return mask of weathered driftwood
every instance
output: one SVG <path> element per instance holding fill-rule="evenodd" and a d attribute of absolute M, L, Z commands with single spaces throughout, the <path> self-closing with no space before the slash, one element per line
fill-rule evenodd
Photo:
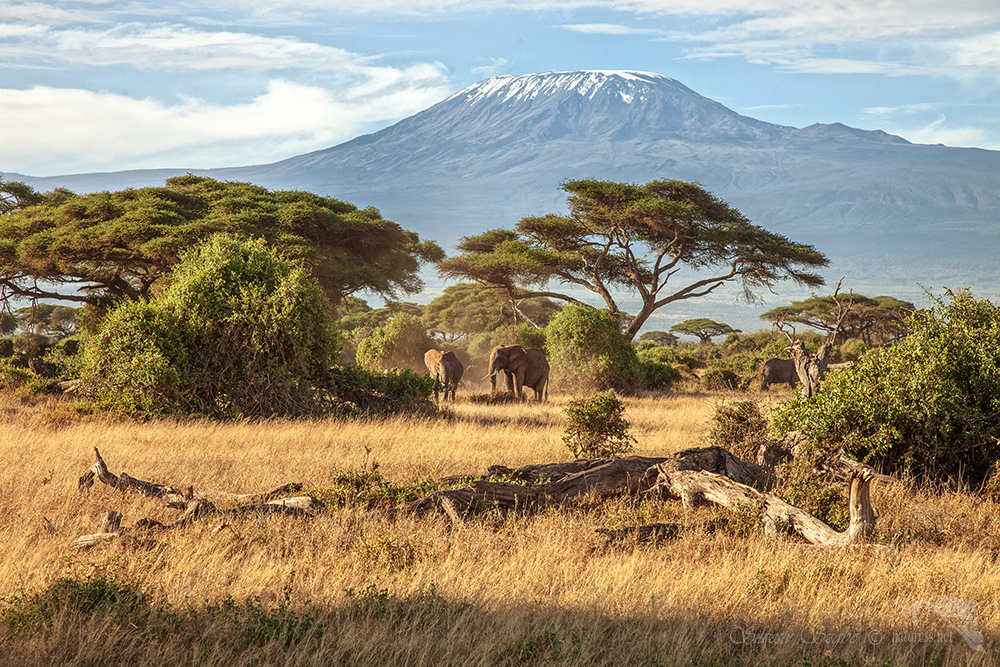
<path fill-rule="evenodd" d="M 152 519 L 142 519 L 130 528 L 121 528 L 121 514 L 108 510 L 102 516 L 102 526 L 100 532 L 76 538 L 73 547 L 86 548 L 118 538 L 126 538 L 138 545 L 148 547 L 157 543 L 133 536 L 137 532 L 165 531 L 183 527 L 207 517 L 235 519 L 276 514 L 291 516 L 311 515 L 324 508 L 323 502 L 311 496 L 281 497 L 286 494 L 301 491 L 301 483 L 287 484 L 262 494 L 215 494 L 223 500 L 242 503 L 233 508 L 221 509 L 207 497 L 195 495 L 193 487 L 181 490 L 169 485 L 140 480 L 123 473 L 119 476 L 111 473 L 99 451 L 95 448 L 96 463 L 78 480 L 81 492 L 89 491 L 95 479 L 123 493 L 133 493 L 163 501 L 170 508 L 183 510 L 183 514 L 175 521 L 166 524 Z"/>
<path fill-rule="evenodd" d="M 777 532 L 779 526 L 793 530 L 815 544 L 836 545 L 856 544 L 872 534 L 876 517 L 870 501 L 869 486 L 876 475 L 870 470 L 853 462 L 850 480 L 850 525 L 847 531 L 840 533 L 807 512 L 786 503 L 768 491 L 774 484 L 773 467 L 742 461 L 721 447 L 691 448 L 665 458 L 633 457 L 622 459 L 601 459 L 512 469 L 493 467 L 487 476 L 457 478 L 469 482 L 469 488 L 438 491 L 414 502 L 383 514 L 394 515 L 406 511 L 421 516 L 440 510 L 457 523 L 467 516 L 492 508 L 507 509 L 569 503 L 584 496 L 603 498 L 659 491 L 663 495 L 680 498 L 688 506 L 701 499 L 729 508 L 751 503 L 761 509 L 769 533 Z M 624 529 L 614 540 L 623 539 L 634 529 Z M 638 527 L 635 534 L 642 534 L 645 527 Z M 497 481 L 496 477 L 521 482 Z"/>
<path fill-rule="evenodd" d="M 866 469 L 853 476 L 850 482 L 849 528 L 844 532 L 839 532 L 812 515 L 783 501 L 772 493 L 762 492 L 721 475 L 705 472 L 673 470 L 660 465 L 656 487 L 667 496 L 680 498 L 687 508 L 700 499 L 731 509 L 748 504 L 758 507 L 764 516 L 767 533 L 773 533 L 784 527 L 790 528 L 812 543 L 827 546 L 841 546 L 859 543 L 873 534 L 876 518 L 870 499 L 870 485 L 874 476 Z"/>
<path fill-rule="evenodd" d="M 771 481 L 769 472 L 761 466 L 739 460 L 722 447 L 686 449 L 671 457 L 629 457 L 621 459 L 593 459 L 512 469 L 495 466 L 484 476 L 461 476 L 448 479 L 466 481 L 471 488 L 439 491 L 388 513 L 392 516 L 400 511 L 409 511 L 421 516 L 436 510 L 446 511 L 441 504 L 444 498 L 460 517 L 492 508 L 509 508 L 568 503 L 584 496 L 590 496 L 602 499 L 623 495 L 637 495 L 655 486 L 658 473 L 656 466 L 665 465 L 671 470 L 706 471 L 729 476 L 743 483 L 762 489 L 768 488 Z"/>

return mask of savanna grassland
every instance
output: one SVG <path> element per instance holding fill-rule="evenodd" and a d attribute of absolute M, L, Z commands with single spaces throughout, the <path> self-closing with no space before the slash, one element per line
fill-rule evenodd
<path fill-rule="evenodd" d="M 569 459 L 562 437 L 568 396 L 553 396 L 548 404 L 474 405 L 460 395 L 446 417 L 354 420 L 222 422 L 118 421 L 74 411 L 71 405 L 5 403 L 0 431 L 0 598 L 0 664 L 15 665 L 804 665 L 987 665 L 1000 655 L 999 505 L 985 497 L 876 483 L 872 500 L 880 516 L 875 545 L 825 550 L 788 537 L 768 538 L 740 513 L 656 499 L 585 500 L 569 507 L 471 518 L 458 527 L 442 517 L 386 519 L 377 510 L 394 502 L 344 490 L 360 479 L 402 499 L 405 487 L 432 488 L 433 480 L 452 475 L 483 473 L 489 465 L 518 466 Z M 76 482 L 93 462 L 96 446 L 114 472 L 209 492 L 258 493 L 295 480 L 328 503 L 328 510 L 313 518 L 274 517 L 226 523 L 211 519 L 155 537 L 158 546 L 143 549 L 118 540 L 86 551 L 70 548 L 75 537 L 96 531 L 104 509 L 121 511 L 126 526 L 147 517 L 168 523 L 179 514 L 152 500 L 123 494 L 99 483 L 83 495 Z M 703 444 L 718 394 L 678 393 L 666 397 L 625 399 L 638 454 L 656 456 Z M 656 546 L 635 543 L 607 549 L 595 529 L 654 523 L 679 522 L 678 538 Z M 981 652 L 972 651 L 960 632 L 930 609 L 907 614 L 919 602 L 942 604 L 942 597 L 975 602 L 974 617 L 949 621 L 985 635 Z"/>

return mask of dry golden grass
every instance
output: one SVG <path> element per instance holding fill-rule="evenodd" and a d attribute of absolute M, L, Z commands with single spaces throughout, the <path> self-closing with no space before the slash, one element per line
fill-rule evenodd
<path fill-rule="evenodd" d="M 1000 651 L 1000 579 L 995 560 L 1000 547 L 997 504 L 958 494 L 937 495 L 896 486 L 875 488 L 881 545 L 853 549 L 820 549 L 789 539 L 769 540 L 741 523 L 735 514 L 704 508 L 686 511 L 673 501 L 591 501 L 529 515 L 485 516 L 455 528 L 442 518 L 385 520 L 356 505 L 333 509 L 313 519 L 275 518 L 220 525 L 214 521 L 159 537 L 160 547 L 142 551 L 114 543 L 83 552 L 69 548 L 74 537 L 96 531 L 99 513 L 108 508 L 122 512 L 126 526 L 145 516 L 167 522 L 177 515 L 154 501 L 122 495 L 98 484 L 86 496 L 77 492 L 77 479 L 92 463 L 97 446 L 113 471 L 200 491 L 257 492 L 299 480 L 320 494 L 340 472 L 369 470 L 376 461 L 383 476 L 401 486 L 419 478 L 483 472 L 491 464 L 514 466 L 568 459 L 562 438 L 567 397 L 556 396 L 547 404 L 485 405 L 459 401 L 442 420 L 209 423 L 79 421 L 66 406 L 8 406 L 0 430 L 0 544 L 0 596 L 9 599 L 41 591 L 61 577 L 134 581 L 151 596 L 149 605 L 129 616 L 63 610 L 46 624 L 14 632 L 0 627 L 0 664 L 409 665 L 667 665 L 812 664 L 990 665 Z M 661 455 L 701 444 L 716 397 L 704 394 L 625 400 L 641 455 Z M 972 652 L 957 632 L 927 610 L 913 623 L 903 610 L 920 601 L 935 602 L 943 596 L 975 601 L 986 653 Z M 663 545 L 604 549 L 594 529 L 659 521 L 681 523 L 680 537 Z M 285 619 L 311 622 L 324 632 L 291 632 Z"/>

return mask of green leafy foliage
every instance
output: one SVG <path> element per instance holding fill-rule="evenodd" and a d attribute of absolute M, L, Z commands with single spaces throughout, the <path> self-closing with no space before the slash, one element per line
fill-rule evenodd
<path fill-rule="evenodd" d="M 399 368 L 415 370 L 421 372 L 426 371 L 423 360 L 424 353 L 433 347 L 433 343 L 428 336 L 421 321 L 416 317 L 401 313 L 385 324 L 377 328 L 358 344 L 356 356 L 359 365 L 368 370 L 385 370 Z"/>
<path fill-rule="evenodd" d="M 327 370 L 337 347 L 323 296 L 303 267 L 283 259 L 262 240 L 248 241 L 222 233 L 186 254 L 171 275 L 168 290 L 146 301 L 128 302 L 110 312 L 100 333 L 92 339 L 85 352 L 81 389 L 106 407 L 132 413 L 155 414 L 165 413 L 196 414 L 221 417 L 318 414 L 325 410 L 325 397 L 318 388 L 328 385 Z"/>
<path fill-rule="evenodd" d="M 587 306 L 568 304 L 546 327 L 547 352 L 553 375 L 562 387 L 575 391 L 587 391 L 613 388 L 624 391 L 632 391 L 640 383 L 640 364 L 635 351 L 616 327 L 607 312 Z"/>
<path fill-rule="evenodd" d="M 20 594 L 6 600 L 0 612 L 0 627 L 15 633 L 30 631 L 51 626 L 58 617 L 68 612 L 87 614 L 99 613 L 139 622 L 139 617 L 149 612 L 149 603 L 146 595 L 136 583 L 105 576 L 94 576 L 83 581 L 63 576 L 41 591 L 31 594 Z"/>
<path fill-rule="evenodd" d="M 709 424 L 708 440 L 710 444 L 724 448 L 742 460 L 755 461 L 760 447 L 769 442 L 769 434 L 768 421 L 755 400 L 735 400 L 717 403 Z"/>
<path fill-rule="evenodd" d="M 639 372 L 639 383 L 643 389 L 658 391 L 668 391 L 678 382 L 683 378 L 680 371 L 670 365 L 653 361 L 649 361 L 640 359 Z"/>
<path fill-rule="evenodd" d="M 806 401 L 792 401 L 776 415 L 776 425 L 782 430 L 800 430 L 815 447 L 841 448 L 854 457 L 879 466 L 888 472 L 936 481 L 980 486 L 1000 454 L 1000 309 L 990 301 L 977 299 L 965 291 L 951 294 L 947 302 L 939 298 L 933 308 L 913 314 L 905 323 L 910 335 L 896 345 L 869 350 L 852 368 L 826 377 L 820 395 Z"/>
<path fill-rule="evenodd" d="M 385 416 L 402 413 L 432 413 L 436 410 L 431 400 L 435 381 L 425 373 L 419 373 L 409 369 L 383 371 L 369 371 L 352 364 L 342 366 L 335 366 L 329 369 L 329 388 L 335 412 L 345 416 Z"/>
<path fill-rule="evenodd" d="M 383 295 L 418 291 L 422 284 L 417 274 L 421 261 L 439 261 L 444 255 L 438 246 L 382 217 L 376 209 L 360 209 L 348 203 L 303 192 L 272 191 L 247 183 L 225 182 L 191 175 L 168 179 L 164 187 L 46 197 L 0 217 L 0 285 L 21 297 L 86 301 L 91 296 L 44 290 L 35 281 L 59 285 L 89 285 L 88 293 L 103 292 L 118 300 L 145 298 L 186 249 L 219 231 L 263 239 L 285 256 L 304 261 L 331 301 L 364 288 Z"/>
<path fill-rule="evenodd" d="M 615 458 L 628 455 L 631 451 L 636 440 L 629 432 L 631 423 L 625 418 L 625 407 L 613 389 L 606 392 L 597 394 L 589 398 L 571 401 L 565 411 L 569 424 L 563 436 L 563 441 L 576 458 Z"/>
<path fill-rule="evenodd" d="M 498 288 L 515 297 L 544 296 L 580 304 L 571 294 L 542 290 L 552 280 L 589 289 L 603 301 L 614 322 L 625 318 L 615 299 L 614 288 L 624 289 L 641 298 L 641 309 L 623 326 L 626 339 L 632 340 L 652 313 L 674 301 L 707 295 L 730 281 L 740 286 L 746 299 L 753 299 L 759 289 L 770 289 L 779 281 L 789 279 L 806 286 L 822 285 L 824 280 L 810 270 L 827 265 L 827 258 L 813 248 L 751 224 L 741 213 L 696 184 L 670 180 L 659 180 L 640 185 L 588 179 L 566 181 L 561 188 L 568 193 L 569 216 L 549 215 L 523 218 L 514 230 L 497 229 L 461 239 L 458 254 L 438 264 L 442 274 Z M 698 271 L 692 282 L 675 285 L 671 281 L 681 266 Z"/>

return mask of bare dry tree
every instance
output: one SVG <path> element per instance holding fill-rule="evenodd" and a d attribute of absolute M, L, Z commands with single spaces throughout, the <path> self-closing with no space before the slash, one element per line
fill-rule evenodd
<path fill-rule="evenodd" d="M 800 394 L 803 399 L 815 396 L 819 393 L 820 384 L 827 370 L 835 341 L 847 316 L 854 306 L 853 289 L 845 297 L 837 299 L 843 280 L 843 276 L 838 282 L 832 298 L 837 307 L 837 313 L 834 326 L 824 343 L 820 346 L 815 354 L 810 353 L 803 342 L 794 338 L 795 332 L 794 326 L 787 324 L 782 318 L 775 322 L 776 328 L 784 334 L 789 341 L 789 350 L 793 356 L 797 375 L 800 381 Z"/>

